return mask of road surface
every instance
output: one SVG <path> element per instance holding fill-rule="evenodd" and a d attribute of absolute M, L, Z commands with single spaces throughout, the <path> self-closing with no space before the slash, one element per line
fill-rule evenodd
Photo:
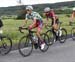
<path fill-rule="evenodd" d="M 65 42 L 67 43 L 61 44 L 58 42 L 57 41 L 54 45 L 50 46 L 49 50 L 47 52 L 43 53 L 38 49 L 39 50 L 36 50 L 34 49 L 31 55 L 27 57 L 23 57 L 19 54 L 18 50 L 12 51 L 8 54 L 4 56 L 1 56 L 0 54 L 0 62 L 75 62 L 75 41 L 71 40 L 73 39 L 69 39 Z"/>

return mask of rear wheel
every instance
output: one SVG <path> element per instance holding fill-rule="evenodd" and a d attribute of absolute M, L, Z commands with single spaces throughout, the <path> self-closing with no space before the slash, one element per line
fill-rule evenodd
<path fill-rule="evenodd" d="M 42 35 L 41 33 L 41 38 L 42 38 L 45 44 L 45 45 L 44 49 L 41 49 L 41 40 L 39 38 L 38 41 L 39 48 L 42 52 L 46 52 L 47 51 L 49 47 L 48 42 L 49 42 L 49 38 L 47 34 L 43 33 Z"/>
<path fill-rule="evenodd" d="M 32 53 L 33 47 L 33 46 L 32 42 L 30 38 L 26 36 L 24 36 L 20 39 L 18 47 L 20 53 L 23 57 L 27 57 L 28 56 Z"/>
<path fill-rule="evenodd" d="M 60 43 L 64 43 L 66 41 L 67 37 L 67 33 L 66 29 L 62 28 L 61 31 L 61 36 L 59 36 L 59 39 Z"/>
<path fill-rule="evenodd" d="M 49 45 L 52 45 L 54 41 L 54 36 L 52 30 L 49 30 L 45 33 L 47 34 L 49 38 L 49 43 L 48 41 Z"/>

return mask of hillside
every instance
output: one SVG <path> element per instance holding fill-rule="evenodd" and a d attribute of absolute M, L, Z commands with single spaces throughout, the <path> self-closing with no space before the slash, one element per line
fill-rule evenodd
<path fill-rule="evenodd" d="M 68 2 L 63 2 L 51 4 L 41 4 L 33 5 L 36 12 L 37 11 L 41 11 L 39 12 L 43 11 L 44 8 L 48 6 L 48 7 L 55 8 L 68 7 L 70 8 L 75 6 L 75 1 L 72 1 Z M 17 6 L 11 7 L 0 7 L 0 16 L 3 15 L 16 15 L 20 13 L 20 11 L 25 9 L 25 5 L 21 6 Z"/>

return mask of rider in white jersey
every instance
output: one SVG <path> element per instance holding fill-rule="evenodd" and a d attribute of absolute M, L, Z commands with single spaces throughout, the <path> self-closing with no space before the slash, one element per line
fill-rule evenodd
<path fill-rule="evenodd" d="M 43 48 L 44 50 L 45 45 L 44 40 L 41 38 L 40 33 L 42 29 L 43 22 L 42 18 L 39 13 L 35 12 L 33 12 L 33 7 L 31 6 L 27 6 L 26 9 L 27 13 L 25 17 L 25 21 L 23 22 L 25 22 L 23 26 L 24 26 L 28 19 L 29 19 L 33 20 L 33 22 L 29 27 L 30 31 L 32 29 L 37 28 L 37 30 L 36 35 L 40 38 L 41 42 L 41 46 L 40 44 L 42 50 Z"/>
<path fill-rule="evenodd" d="M 42 21 L 42 18 L 39 13 L 31 11 L 33 12 L 30 14 L 26 14 L 26 20 L 31 19 L 33 20 L 35 18 L 40 21 Z"/>

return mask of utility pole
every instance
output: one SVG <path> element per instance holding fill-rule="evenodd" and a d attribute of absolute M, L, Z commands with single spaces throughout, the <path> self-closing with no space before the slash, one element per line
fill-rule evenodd
<path fill-rule="evenodd" d="M 19 4 L 23 3 L 21 1 L 21 0 L 19 0 Z"/>
<path fill-rule="evenodd" d="M 17 2 L 18 4 L 16 5 L 23 5 L 22 0 L 17 0 Z"/>

